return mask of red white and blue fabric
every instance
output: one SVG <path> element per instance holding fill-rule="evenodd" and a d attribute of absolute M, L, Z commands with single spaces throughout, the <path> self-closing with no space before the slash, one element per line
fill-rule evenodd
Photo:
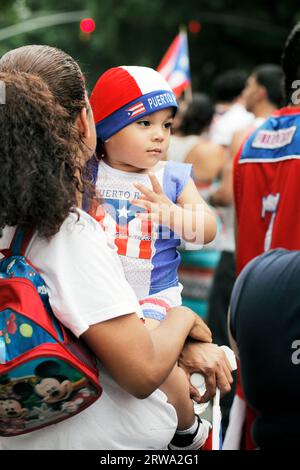
<path fill-rule="evenodd" d="M 171 306 L 166 300 L 167 299 L 156 297 L 158 296 L 152 296 L 154 297 L 150 297 L 140 300 L 139 302 L 141 306 L 143 312 L 143 316 L 146 318 L 151 318 L 160 321 L 162 321 L 165 317 L 169 310 L 170 310 Z"/>
<path fill-rule="evenodd" d="M 276 112 L 260 127 L 254 132 L 241 149 L 234 162 L 234 190 L 239 238 L 237 245 L 237 268 L 239 273 L 250 260 L 269 249 L 282 247 L 292 250 L 298 250 L 300 246 L 300 223 L 297 217 L 300 211 L 300 202 L 296 196 L 298 185 L 298 176 L 300 168 L 300 108 L 293 108 L 287 107 Z"/>
<path fill-rule="evenodd" d="M 143 221 L 136 219 L 135 215 L 137 212 L 141 212 L 141 208 L 134 206 L 127 199 L 118 199 L 106 198 L 103 205 L 106 212 L 104 227 L 115 234 L 115 243 L 117 247 L 119 255 L 137 258 L 150 259 L 152 251 L 151 248 L 151 232 L 152 229 L 150 221 Z M 139 232 L 139 238 L 134 237 Z"/>
<path fill-rule="evenodd" d="M 161 74 L 151 68 L 136 66 L 121 66 L 109 69 L 99 78 L 90 96 L 90 101 L 93 112 L 96 125 L 97 136 L 100 141 L 104 142 L 120 130 L 139 119 L 154 112 L 167 108 L 172 107 L 175 115 L 177 108 L 176 98 L 171 88 Z"/>
<path fill-rule="evenodd" d="M 94 178 L 98 203 L 98 209 L 94 205 L 91 211 L 86 207 L 93 217 L 100 220 L 109 238 L 116 246 L 127 280 L 134 290 L 139 300 L 143 300 L 143 313 L 151 311 L 157 312 L 150 317 L 161 320 L 170 307 L 181 305 L 181 294 L 182 287 L 178 281 L 178 266 L 180 262 L 180 256 L 176 248 L 180 245 L 180 238 L 173 232 L 166 227 L 143 221 L 136 217 L 136 213 L 143 211 L 140 207 L 132 205 L 130 201 L 138 197 L 137 190 L 133 185 L 138 178 L 144 178 L 143 184 L 150 186 L 150 181 L 147 175 L 129 174 L 112 168 L 101 161 L 98 168 L 94 166 Z M 193 166 L 169 161 L 161 167 L 155 174 L 169 199 L 175 202 L 191 176 Z M 105 215 L 99 217 L 104 207 Z M 163 290 L 164 295 L 160 295 Z"/>
<path fill-rule="evenodd" d="M 182 31 L 175 38 L 158 66 L 157 71 L 166 79 L 176 96 L 179 97 L 185 89 L 191 86 L 190 67 L 189 61 L 188 44 L 187 36 L 186 32 Z"/>

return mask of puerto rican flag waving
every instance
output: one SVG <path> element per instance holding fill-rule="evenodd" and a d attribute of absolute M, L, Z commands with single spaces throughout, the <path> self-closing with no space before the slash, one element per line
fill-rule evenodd
<path fill-rule="evenodd" d="M 183 29 L 175 38 L 158 66 L 157 70 L 165 79 L 169 84 L 176 96 L 179 97 L 186 88 L 191 88 L 190 65 L 189 61 L 188 44 L 187 33 Z"/>
<path fill-rule="evenodd" d="M 119 255 L 143 259 L 151 259 L 152 254 L 153 238 L 154 235 L 151 221 L 143 221 L 135 217 L 137 212 L 143 212 L 142 208 L 132 205 L 127 199 L 103 199 L 103 206 L 105 210 L 105 218 L 103 223 L 107 232 L 113 235 L 118 252 Z"/>

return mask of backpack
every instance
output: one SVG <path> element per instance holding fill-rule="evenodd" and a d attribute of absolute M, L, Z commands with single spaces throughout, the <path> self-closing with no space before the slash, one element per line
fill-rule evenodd
<path fill-rule="evenodd" d="M 30 432 L 66 419 L 80 412 L 97 400 L 102 392 L 99 381 L 95 358 L 86 345 L 59 322 L 52 312 L 45 283 L 37 271 L 24 256 L 25 251 L 32 234 L 18 227 L 9 249 L 0 251 L 5 257 L 0 260 L 0 436 L 14 436 Z"/>

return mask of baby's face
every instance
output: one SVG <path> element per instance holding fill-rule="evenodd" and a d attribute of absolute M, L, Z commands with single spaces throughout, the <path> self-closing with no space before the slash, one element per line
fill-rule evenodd
<path fill-rule="evenodd" d="M 173 124 L 173 108 L 167 108 L 145 116 L 122 129 L 109 139 L 105 144 L 105 151 L 107 160 L 110 165 L 121 170 L 134 172 L 153 168 L 159 160 L 165 159 L 169 144 L 172 122 Z"/>

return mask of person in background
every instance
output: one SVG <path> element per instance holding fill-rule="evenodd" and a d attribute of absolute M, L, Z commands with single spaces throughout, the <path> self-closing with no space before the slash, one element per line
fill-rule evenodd
<path fill-rule="evenodd" d="M 283 90 L 283 72 L 281 66 L 274 64 L 262 64 L 254 69 L 248 79 L 243 93 L 246 109 L 253 114 L 255 118 L 252 124 L 234 133 L 231 144 L 229 149 L 232 163 L 235 156 L 243 142 L 249 134 L 261 125 L 274 111 L 282 106 L 284 101 Z M 224 191 L 230 191 L 231 196 L 228 196 L 228 198 L 232 197 L 232 174 L 230 180 L 231 184 L 224 185 Z M 232 165 L 229 167 L 232 169 Z"/>
<path fill-rule="evenodd" d="M 229 159 L 229 154 L 228 150 L 232 140 L 233 135 L 235 131 L 244 127 L 253 121 L 253 115 L 247 112 L 244 105 L 243 91 L 246 83 L 246 74 L 242 71 L 238 69 L 228 71 L 221 75 L 215 80 L 214 84 L 217 107 L 221 107 L 223 113 L 212 126 L 210 134 L 210 138 L 224 147 L 224 158 L 221 179 L 220 183 L 216 189 L 210 193 L 209 203 L 216 207 L 222 223 L 222 230 L 217 239 L 217 248 L 221 251 L 221 256 L 215 272 L 209 303 L 208 322 L 213 330 L 216 341 L 220 344 L 229 345 L 226 320 L 229 301 L 231 292 L 235 277 L 235 268 L 234 253 L 235 249 L 234 238 L 234 223 L 232 200 L 225 200 L 223 196 L 222 186 L 226 177 L 227 163 Z"/>
<path fill-rule="evenodd" d="M 247 80 L 247 74 L 245 71 L 238 69 L 231 69 L 219 75 L 214 81 L 212 85 L 212 93 L 215 104 L 215 112 L 212 124 L 210 128 L 209 137 L 212 141 L 226 148 L 230 145 L 232 139 L 233 133 L 251 123 L 254 116 L 246 111 L 242 94 Z"/>
<path fill-rule="evenodd" d="M 171 135 L 170 144 L 167 155 L 168 160 L 189 163 L 193 165 L 194 176 L 196 185 L 202 187 L 208 184 L 217 177 L 220 172 L 223 162 L 223 149 L 219 146 L 211 142 L 208 138 L 208 133 L 212 120 L 214 112 L 214 106 L 209 96 L 201 93 L 194 93 L 191 101 L 187 105 L 181 116 L 181 123 L 178 129 L 177 135 Z M 215 158 L 210 158 L 212 154 Z"/>
<path fill-rule="evenodd" d="M 300 68 L 300 24 L 298 23 L 291 32 L 284 46 L 281 63 L 284 75 L 285 106 L 276 111 L 247 139 L 234 159 L 233 179 L 234 187 L 234 199 L 236 211 L 237 239 L 237 269 L 238 273 L 255 257 L 264 252 L 279 247 L 297 251 L 300 247 L 300 209 L 298 199 L 299 147 L 300 137 L 299 126 L 300 120 L 299 91 L 297 87 L 297 82 L 300 78 L 299 72 Z M 232 421 L 233 432 L 228 435 L 228 444 L 233 448 L 239 448 L 242 439 L 245 449 L 253 449 L 255 445 L 251 436 L 254 414 L 250 407 L 246 407 L 243 398 L 243 391 L 239 389 L 233 405 L 236 409 L 240 409 L 238 416 L 245 430 L 242 436 L 234 433 L 238 426 L 237 422 Z"/>
<path fill-rule="evenodd" d="M 176 161 L 180 160 L 193 165 L 193 175 L 196 186 L 201 196 L 206 202 L 210 195 L 214 191 L 224 163 L 224 149 L 219 145 L 210 141 L 208 135 L 214 112 L 214 104 L 206 94 L 194 93 L 192 101 L 187 105 L 186 110 L 182 113 L 181 130 L 181 136 L 171 136 L 168 159 Z M 204 318 L 207 314 L 207 301 L 215 267 L 219 258 L 219 253 L 214 247 L 215 241 L 204 246 L 198 247 L 193 244 L 183 243 L 181 247 L 181 264 L 179 268 L 179 278 L 183 286 L 183 303 L 196 311 Z"/>
<path fill-rule="evenodd" d="M 246 110 L 243 92 L 247 77 L 246 73 L 240 70 L 231 70 L 221 75 L 215 82 L 217 100 L 222 106 L 226 106 L 226 110 L 213 127 L 210 136 L 212 140 L 222 146 L 224 150 L 224 161 L 219 186 L 210 194 L 209 202 L 216 210 L 221 220 L 221 229 L 215 244 L 220 253 L 219 260 L 215 270 L 208 305 L 208 324 L 212 330 L 217 344 L 230 346 L 227 330 L 227 314 L 230 297 L 236 275 L 235 269 L 234 211 L 232 197 L 227 199 L 227 192 L 224 191 L 224 187 L 232 184 L 228 176 L 228 169 L 231 164 L 229 150 L 234 133 L 253 122 L 254 116 Z M 231 395 L 225 396 L 221 401 L 223 419 L 222 424 L 222 430 L 225 435 L 228 422 L 229 412 L 233 398 L 233 389 Z"/>

